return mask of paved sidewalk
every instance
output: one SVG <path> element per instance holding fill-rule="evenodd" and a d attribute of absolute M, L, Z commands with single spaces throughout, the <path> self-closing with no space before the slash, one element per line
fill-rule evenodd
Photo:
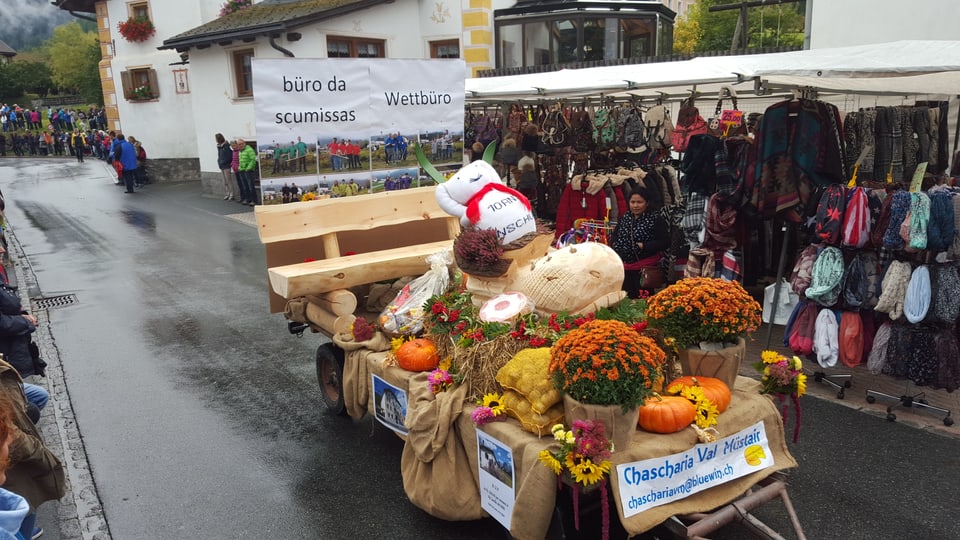
<path fill-rule="evenodd" d="M 44 528 L 44 540 L 110 540 L 111 536 L 89 467 L 82 438 L 74 417 L 69 392 L 65 383 L 60 356 L 51 332 L 47 309 L 39 308 L 30 300 L 40 297 L 40 291 L 33 272 L 13 231 L 8 227 L 5 233 L 13 267 L 7 271 L 15 277 L 22 303 L 39 321 L 34 337 L 47 364 L 45 379 L 33 375 L 30 381 L 46 388 L 50 395 L 48 406 L 44 408 L 39 426 L 46 445 L 63 463 L 66 475 L 66 494 L 58 501 L 49 501 L 39 507 L 37 525 Z"/>

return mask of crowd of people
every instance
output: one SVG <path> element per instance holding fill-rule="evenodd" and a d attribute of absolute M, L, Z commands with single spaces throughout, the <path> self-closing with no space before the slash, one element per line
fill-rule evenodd
<path fill-rule="evenodd" d="M 307 172 L 307 163 L 308 145 L 302 141 L 301 137 L 297 137 L 297 142 L 290 141 L 289 145 L 274 143 L 272 156 L 273 164 L 272 170 L 273 174 Z"/>
<path fill-rule="evenodd" d="M 106 117 L 103 109 L 89 108 L 85 111 L 80 109 L 65 110 L 61 108 L 48 107 L 46 111 L 25 109 L 16 104 L 10 105 L 0 102 L 0 157 L 6 157 L 8 152 L 14 156 L 71 156 L 82 162 L 83 155 L 93 153 L 91 146 L 94 140 L 102 137 L 106 124 Z"/>
<path fill-rule="evenodd" d="M 19 292 L 8 280 L 5 266 L 0 265 L 0 538 L 37 539 L 43 535 L 43 530 L 36 525 L 37 509 L 43 502 L 60 499 L 65 493 L 65 474 L 60 460 L 45 444 L 37 425 L 50 397 L 44 386 L 25 381 L 45 374 L 45 364 L 32 337 L 37 328 L 38 320 L 23 307 Z M 0 236 L 0 260 L 7 262 L 4 240 Z M 4 206 L 0 194 L 0 212 Z"/>

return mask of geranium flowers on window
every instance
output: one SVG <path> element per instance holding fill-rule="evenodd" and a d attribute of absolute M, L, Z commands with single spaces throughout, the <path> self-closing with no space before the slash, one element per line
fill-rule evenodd
<path fill-rule="evenodd" d="M 145 41 L 154 35 L 156 31 L 152 21 L 146 17 L 130 17 L 125 21 L 119 22 L 118 29 L 121 35 L 129 42 L 141 42 Z"/>

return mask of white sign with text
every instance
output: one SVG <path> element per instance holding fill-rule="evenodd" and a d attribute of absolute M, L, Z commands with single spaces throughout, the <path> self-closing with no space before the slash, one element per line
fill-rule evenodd
<path fill-rule="evenodd" d="M 482 431 L 477 429 L 478 450 L 479 484 L 481 499 L 481 507 L 509 531 L 516 497 L 515 488 L 515 470 L 512 449 L 505 444 Z"/>
<path fill-rule="evenodd" d="M 766 468 L 774 464 L 763 422 L 761 421 L 730 436 L 711 443 L 697 445 L 682 453 L 618 465 L 616 469 L 623 514 L 628 517 L 652 508 L 675 501 L 696 493 Z"/>

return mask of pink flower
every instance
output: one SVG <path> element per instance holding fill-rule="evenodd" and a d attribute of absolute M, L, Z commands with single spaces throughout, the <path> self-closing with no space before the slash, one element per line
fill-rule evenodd
<path fill-rule="evenodd" d="M 471 414 L 471 418 L 476 425 L 481 426 L 493 421 L 496 417 L 491 408 L 489 407 L 480 406 L 473 410 Z"/>

